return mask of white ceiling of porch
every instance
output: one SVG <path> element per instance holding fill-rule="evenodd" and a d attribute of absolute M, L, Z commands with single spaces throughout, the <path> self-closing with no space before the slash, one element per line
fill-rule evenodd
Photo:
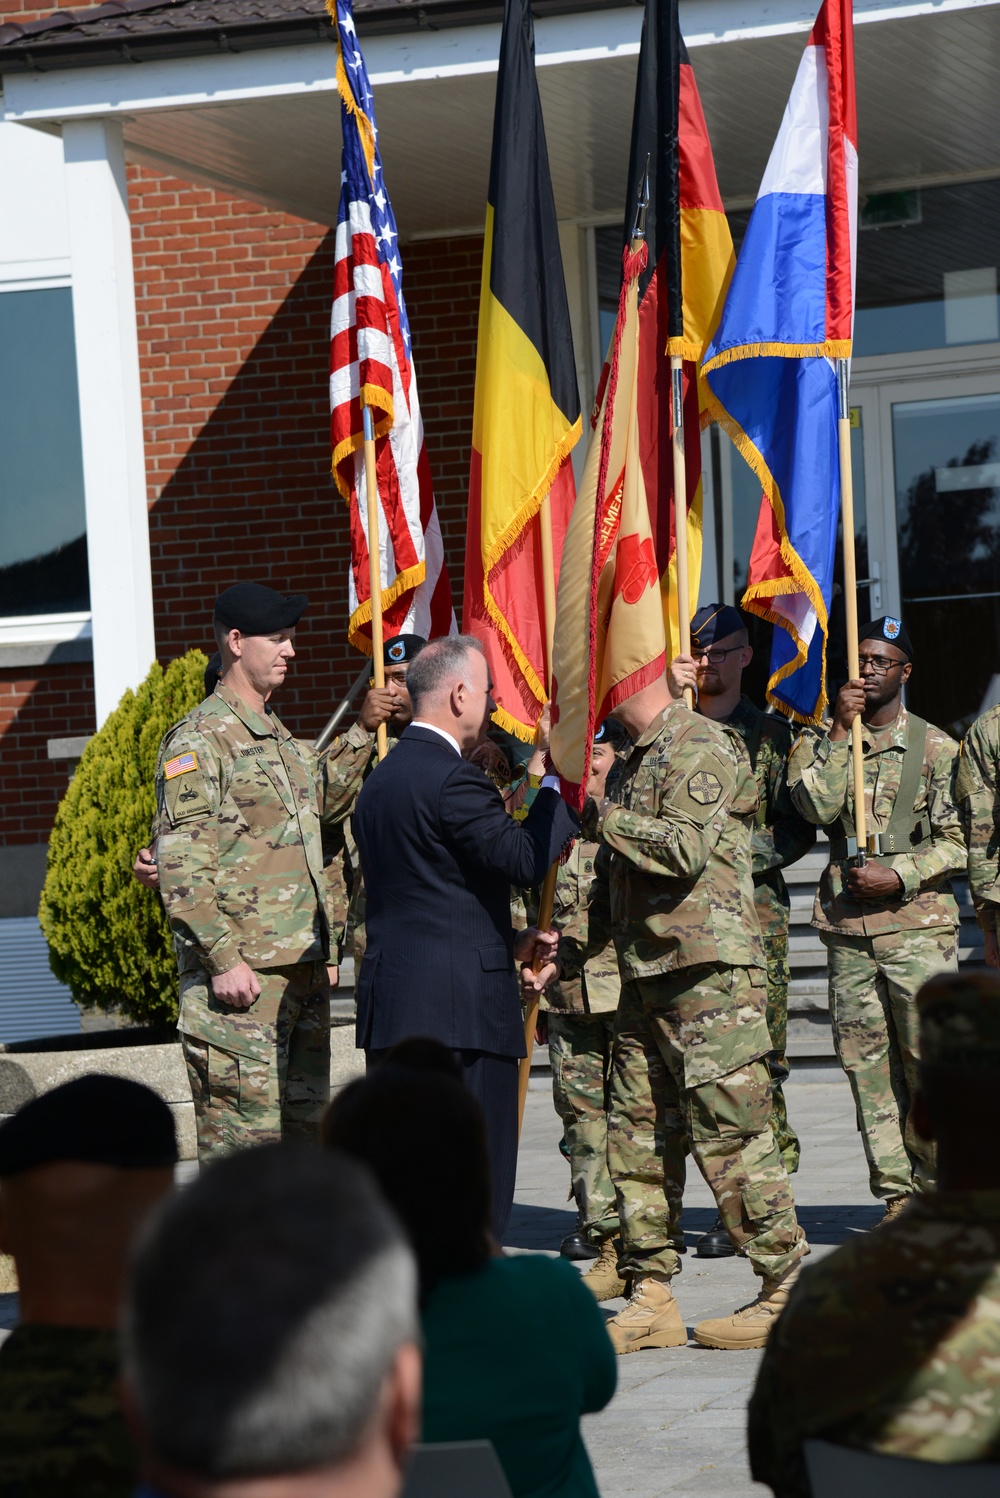
<path fill-rule="evenodd" d="M 856 31 L 862 187 L 874 188 L 1000 173 L 1000 5 L 863 24 Z M 339 183 L 339 109 L 334 95 L 313 94 L 148 113 L 126 123 L 130 157 L 322 223 L 334 221 Z M 481 75 L 385 84 L 376 89 L 376 105 L 387 182 L 403 236 L 467 228 L 483 221 L 496 77 Z M 539 78 L 559 217 L 569 220 L 621 214 L 636 63 L 635 56 L 540 67 Z M 698 47 L 691 55 L 710 128 L 722 191 L 729 207 L 753 199 L 804 44 L 800 34 Z"/>

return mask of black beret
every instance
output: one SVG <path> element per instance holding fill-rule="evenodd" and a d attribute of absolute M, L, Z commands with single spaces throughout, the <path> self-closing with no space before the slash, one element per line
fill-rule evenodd
<path fill-rule="evenodd" d="M 631 741 L 627 731 L 622 724 L 612 717 L 608 717 L 599 724 L 594 733 L 593 744 L 609 743 L 617 753 L 630 746 Z"/>
<path fill-rule="evenodd" d="M 215 652 L 209 660 L 204 673 L 204 687 L 206 696 L 210 696 L 215 690 L 221 677 L 222 667 L 221 653 Z"/>
<path fill-rule="evenodd" d="M 744 619 L 735 607 L 714 603 L 706 606 L 698 610 L 691 622 L 692 646 L 701 649 L 708 649 L 718 641 L 736 633 L 745 632 L 747 627 Z"/>
<path fill-rule="evenodd" d="M 58 1087 L 30 1101 L 0 1127 L 0 1178 L 11 1176 L 57 1161 L 74 1161 L 128 1168 L 172 1168 L 179 1160 L 172 1112 L 159 1096 L 145 1085 L 120 1077 L 90 1073 Z"/>
<path fill-rule="evenodd" d="M 235 628 L 247 635 L 267 635 L 291 628 L 297 624 L 307 605 L 308 599 L 303 595 L 286 596 L 268 587 L 254 583 L 240 583 L 227 588 L 215 602 L 214 619 L 229 629 Z"/>
<path fill-rule="evenodd" d="M 892 616 L 883 616 L 862 627 L 859 633 L 859 640 L 875 639 L 894 645 L 906 655 L 909 661 L 913 658 L 912 644 L 905 626 L 900 619 Z"/>
<path fill-rule="evenodd" d="M 383 663 L 385 667 L 389 667 L 411 662 L 421 651 L 428 642 L 417 634 L 400 634 L 392 638 L 383 641 Z"/>

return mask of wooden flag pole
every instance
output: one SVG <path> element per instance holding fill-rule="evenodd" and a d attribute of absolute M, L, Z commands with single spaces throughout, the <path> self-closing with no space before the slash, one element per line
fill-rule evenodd
<path fill-rule="evenodd" d="M 369 582 L 371 605 L 371 630 L 373 654 L 373 672 L 375 687 L 381 690 L 385 685 L 381 596 L 381 550 L 374 425 L 371 408 L 363 404 L 363 420 L 369 562 Z M 378 760 L 383 760 L 387 752 L 387 726 L 383 723 L 378 726 L 376 738 Z"/>
<path fill-rule="evenodd" d="M 550 501 L 546 494 L 540 509 L 540 546 L 543 580 L 543 603 L 546 646 L 547 688 L 551 697 L 552 679 L 552 660 L 556 603 L 554 568 L 554 553 Z M 520 1137 L 529 1079 L 539 1007 L 539 995 L 535 994 L 525 1000 L 524 1033 L 526 1056 L 519 1061 L 518 1084 L 518 1138 Z M 542 884 L 537 922 L 538 928 L 546 932 L 551 926 L 559 864 L 557 859 L 549 869 Z"/>
<path fill-rule="evenodd" d="M 683 361 L 680 356 L 671 355 L 673 491 L 675 530 L 675 556 L 680 654 L 689 655 L 691 648 L 691 619 L 688 562 L 688 516 L 686 490 L 686 463 L 684 438 L 683 383 Z M 688 709 L 694 708 L 694 693 L 689 687 L 684 694 Z"/>
<path fill-rule="evenodd" d="M 838 421 L 846 626 L 849 677 L 853 680 L 860 677 L 857 591 L 849 396 L 849 367 L 847 359 L 840 359 L 837 366 L 839 406 Z M 851 726 L 851 739 L 858 867 L 863 866 L 867 847 L 862 736 L 860 714 Z"/>

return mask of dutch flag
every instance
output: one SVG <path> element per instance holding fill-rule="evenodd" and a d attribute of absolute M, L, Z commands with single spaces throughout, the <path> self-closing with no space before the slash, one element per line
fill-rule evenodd
<path fill-rule="evenodd" d="M 826 709 L 825 656 L 839 506 L 837 360 L 851 357 L 857 215 L 857 134 L 851 0 L 825 0 L 805 50 L 750 220 L 716 334 L 703 359 L 710 409 L 759 477 L 764 493 L 743 605 L 776 624 L 767 697 L 798 721 L 818 721 Z"/>

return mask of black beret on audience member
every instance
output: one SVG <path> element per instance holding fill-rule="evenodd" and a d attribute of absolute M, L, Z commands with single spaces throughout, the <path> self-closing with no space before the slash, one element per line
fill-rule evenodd
<path fill-rule="evenodd" d="M 871 639 L 891 644 L 904 653 L 910 662 L 913 658 L 912 644 L 906 627 L 899 618 L 892 616 L 883 616 L 861 627 L 858 641 Z"/>
<path fill-rule="evenodd" d="M 401 634 L 383 641 L 383 663 L 386 668 L 412 662 L 428 642 L 422 637 L 415 634 Z"/>
<path fill-rule="evenodd" d="M 0 1127 L 0 1178 L 13 1176 L 53 1162 L 78 1162 L 138 1169 L 169 1168 L 177 1164 L 178 1154 L 173 1116 L 167 1104 L 150 1088 L 122 1077 L 88 1074 L 58 1087 L 28 1102 Z"/>
<path fill-rule="evenodd" d="M 308 600 L 304 595 L 284 595 L 268 587 L 254 583 L 240 583 L 227 588 L 215 602 L 214 619 L 228 629 L 236 628 L 244 635 L 267 635 L 295 627 L 306 608 Z"/>
<path fill-rule="evenodd" d="M 692 646 L 701 649 L 708 649 L 718 641 L 731 635 L 745 631 L 747 627 L 744 618 L 735 607 L 717 603 L 709 604 L 698 610 L 691 622 L 691 634 Z"/>

